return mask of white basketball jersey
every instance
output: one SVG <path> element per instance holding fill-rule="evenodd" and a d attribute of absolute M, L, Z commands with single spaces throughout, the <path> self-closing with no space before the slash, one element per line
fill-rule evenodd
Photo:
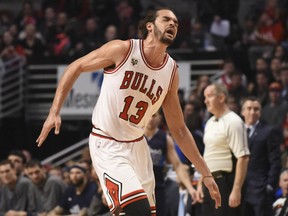
<path fill-rule="evenodd" d="M 174 60 L 167 54 L 166 55 L 162 65 L 159 67 L 155 68 L 149 65 L 145 58 L 143 50 L 143 40 L 130 40 L 130 47 L 128 52 L 123 60 L 115 69 L 104 71 L 104 77 L 99 98 L 93 112 L 92 121 L 94 127 L 100 129 L 103 134 L 119 141 L 129 141 L 137 139 L 143 136 L 144 129 L 151 117 L 160 107 L 165 97 L 171 86 L 172 82 L 177 66 Z"/>

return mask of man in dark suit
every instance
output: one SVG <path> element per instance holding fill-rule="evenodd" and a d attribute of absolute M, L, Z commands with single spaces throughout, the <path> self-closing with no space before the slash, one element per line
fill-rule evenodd
<path fill-rule="evenodd" d="M 250 151 L 250 159 L 248 165 L 248 169 L 244 188 L 245 192 L 243 198 L 244 199 L 242 216 L 269 216 L 273 215 L 272 206 L 274 199 L 275 189 L 276 189 L 281 168 L 280 151 L 281 136 L 277 130 L 271 126 L 259 120 L 261 115 L 261 104 L 259 99 L 255 97 L 249 97 L 244 100 L 242 104 L 242 109 L 241 113 L 244 118 L 246 129 L 247 127 L 248 144 Z"/>

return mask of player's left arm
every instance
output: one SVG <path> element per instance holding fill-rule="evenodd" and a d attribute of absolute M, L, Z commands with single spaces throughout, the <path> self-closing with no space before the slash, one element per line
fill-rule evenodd
<path fill-rule="evenodd" d="M 199 152 L 194 139 L 190 132 L 186 126 L 183 115 L 178 96 L 178 87 L 179 77 L 177 70 L 171 87 L 162 105 L 163 110 L 167 124 L 172 135 L 178 145 L 187 158 L 192 162 L 200 173 L 205 176 L 212 174 L 209 169 L 206 165 L 200 153 Z"/>
<path fill-rule="evenodd" d="M 172 135 L 178 145 L 187 158 L 193 163 L 198 171 L 205 177 L 203 181 L 210 193 L 212 199 L 215 199 L 215 207 L 218 208 L 221 204 L 221 198 L 218 187 L 213 179 L 210 171 L 197 148 L 195 141 L 193 137 L 188 129 L 185 124 L 183 115 L 178 96 L 178 86 L 179 80 L 178 69 L 173 80 L 171 88 L 167 94 L 165 99 L 162 105 L 163 110 L 167 124 Z"/>

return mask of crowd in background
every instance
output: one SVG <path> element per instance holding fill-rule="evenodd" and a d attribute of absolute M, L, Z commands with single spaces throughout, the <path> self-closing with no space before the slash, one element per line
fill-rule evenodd
<path fill-rule="evenodd" d="M 230 109 L 241 115 L 241 101 L 248 96 L 254 96 L 260 98 L 262 109 L 261 119 L 279 130 L 282 137 L 282 142 L 280 146 L 282 163 L 282 172 L 280 180 L 280 189 L 275 191 L 275 200 L 283 195 L 287 196 L 288 168 L 288 63 L 287 55 L 288 49 L 288 32 L 287 5 L 285 1 L 268 0 L 257 1 L 251 7 L 242 26 L 230 17 L 222 14 L 213 14 L 210 20 L 202 17 L 193 17 L 187 26 L 184 22 L 186 29 L 182 29 L 172 49 L 190 49 L 195 52 L 208 52 L 220 50 L 233 54 L 227 58 L 223 59 L 222 72 L 217 78 L 213 79 L 207 75 L 198 76 L 196 85 L 187 98 L 180 88 L 179 95 L 186 123 L 193 136 L 202 155 L 205 147 L 202 139 L 206 121 L 210 116 L 205 107 L 203 91 L 211 83 L 216 82 L 225 85 L 229 93 L 228 104 Z M 3 10 L 0 15 L 0 57 L 4 62 L 17 55 L 23 56 L 28 64 L 45 63 L 67 63 L 99 47 L 110 40 L 119 39 L 138 38 L 137 31 L 137 24 L 144 10 L 140 1 L 122 0 L 91 1 L 86 0 L 78 1 L 47 1 L 43 0 L 40 8 L 34 8 L 32 2 L 23 1 L 22 9 L 17 15 Z M 0 194 L 6 193 L 8 197 L 13 195 L 6 190 L 4 185 L 11 187 L 21 178 L 21 183 L 29 188 L 36 185 L 36 189 L 32 190 L 30 202 L 35 201 L 26 211 L 32 214 L 45 215 L 54 211 L 63 214 L 67 212 L 79 212 L 79 208 L 83 215 L 109 215 L 97 177 L 91 168 L 89 154 L 84 150 L 81 160 L 67 163 L 64 167 L 54 167 L 45 164 L 44 167 L 28 157 L 24 157 L 23 151 L 16 151 L 8 155 L 7 159 L 13 163 L 2 161 L 0 165 L 0 179 L 2 183 Z M 88 185 L 93 193 L 85 193 L 87 203 L 77 203 L 70 209 L 66 203 L 71 197 L 76 198 Z M 51 181 L 53 186 L 61 188 L 62 194 L 48 194 L 43 184 L 53 176 L 59 176 Z M 43 200 L 55 200 L 54 204 L 46 208 L 42 201 L 37 200 L 37 193 Z M 177 151 L 183 163 L 187 162 L 175 143 Z M 0 212 L 0 215 L 13 215 L 13 212 L 7 213 Z M 197 175 L 191 174 L 191 178 L 197 181 Z M 160 128 L 166 130 L 165 121 Z M 0 206 L 6 203 L 1 199 Z"/>

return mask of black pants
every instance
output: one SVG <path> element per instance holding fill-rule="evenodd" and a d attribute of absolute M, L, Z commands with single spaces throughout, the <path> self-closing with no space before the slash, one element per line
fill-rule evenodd
<path fill-rule="evenodd" d="M 274 199 L 274 198 L 271 194 L 267 194 L 263 193 L 263 196 L 258 198 L 258 200 L 256 196 L 253 204 L 247 201 L 244 201 L 242 207 L 242 215 L 245 216 L 272 216 L 274 215 L 272 207 Z M 257 204 L 256 202 L 257 200 Z"/>
<path fill-rule="evenodd" d="M 205 216 L 240 216 L 241 214 L 241 209 L 240 207 L 234 208 L 229 207 L 229 197 L 232 190 L 233 185 L 234 181 L 234 175 L 232 174 L 227 173 L 222 177 L 215 179 L 215 181 L 218 185 L 222 200 L 221 205 L 221 207 L 217 209 L 215 207 L 215 203 L 212 199 L 207 188 L 203 185 L 204 199 L 202 206 L 202 215 Z"/>

